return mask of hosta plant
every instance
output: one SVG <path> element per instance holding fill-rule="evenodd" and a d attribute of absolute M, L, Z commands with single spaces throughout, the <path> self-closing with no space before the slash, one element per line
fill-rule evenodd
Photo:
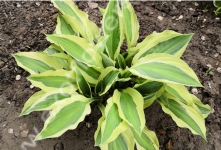
<path fill-rule="evenodd" d="M 140 150 L 156 150 L 160 148 L 156 134 L 147 127 L 152 118 L 145 118 L 144 110 L 154 102 L 160 104 L 164 112 L 170 115 L 179 127 L 187 128 L 194 134 L 199 135 L 206 140 L 206 129 L 204 120 L 210 112 L 210 107 L 204 104 L 195 96 L 189 93 L 185 86 L 203 87 L 192 69 L 183 61 L 180 58 L 193 34 L 182 34 L 167 30 L 161 33 L 156 33 L 149 35 L 140 43 L 137 42 L 139 35 L 139 24 L 133 8 L 129 1 L 125 0 L 120 2 L 116 1 L 110 1 L 105 9 L 100 8 L 100 11 L 103 16 L 101 29 L 94 23 L 88 19 L 88 15 L 84 12 L 78 9 L 76 5 L 71 1 L 58 1 L 53 1 L 54 6 L 60 11 L 57 18 L 57 25 L 53 34 L 47 35 L 47 40 L 52 43 L 47 49 L 42 52 L 20 52 L 14 55 L 18 65 L 23 68 L 31 74 L 28 79 L 33 85 L 41 89 L 30 97 L 24 106 L 20 116 L 27 115 L 34 111 L 41 111 L 50 110 L 50 116 L 46 121 L 42 130 L 37 136 L 35 140 L 58 137 L 68 130 L 75 129 L 91 111 L 91 107 L 97 105 L 100 110 L 102 115 L 98 122 L 98 126 L 94 135 L 95 145 L 104 150 L 133 150 L 135 146 Z"/>

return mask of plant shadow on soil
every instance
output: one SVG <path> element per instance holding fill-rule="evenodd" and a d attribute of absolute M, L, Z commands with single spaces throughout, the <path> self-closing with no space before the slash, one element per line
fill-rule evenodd
<path fill-rule="evenodd" d="M 42 112 L 36 112 L 26 116 L 18 118 L 24 104 L 31 95 L 39 89 L 36 88 L 30 89 L 30 82 L 25 79 L 29 74 L 17 66 L 11 54 L 21 51 L 41 51 L 49 46 L 44 34 L 53 32 L 56 24 L 57 11 L 50 2 L 12 2 L 1 1 L 0 4 L 0 98 L 0 150 L 16 150 L 21 149 L 22 144 L 27 150 L 96 150 L 100 149 L 94 146 L 93 135 L 97 126 L 97 121 L 101 115 L 97 108 L 92 108 L 92 114 L 86 117 L 85 121 L 79 124 L 78 128 L 72 131 L 68 131 L 58 138 L 33 142 L 36 133 L 42 129 L 44 121 L 44 117 Z M 217 67 L 221 67 L 221 20 L 214 13 L 215 8 L 211 2 L 137 2 L 132 2 L 140 23 L 140 37 L 139 41 L 141 41 L 148 35 L 154 31 L 161 32 L 166 29 L 170 29 L 182 33 L 195 33 L 182 59 L 184 59 L 197 74 L 204 88 L 198 88 L 198 93 L 196 96 L 201 99 L 203 103 L 208 104 L 212 107 L 213 111 L 206 120 L 207 134 L 208 143 L 200 137 L 191 133 L 188 129 L 182 129 L 176 126 L 170 117 L 162 112 L 161 107 L 156 103 L 145 110 L 147 127 L 156 132 L 160 143 L 160 150 L 218 150 L 221 146 L 221 125 L 220 121 L 221 117 L 221 74 L 216 71 Z M 87 2 L 77 2 L 78 7 L 91 15 L 90 18 L 100 26 L 101 15 L 98 8 L 92 9 L 89 8 Z M 212 66 L 214 75 L 207 74 L 208 64 Z M 105 8 L 106 2 L 99 2 L 99 6 Z M 17 81 L 15 75 L 21 75 L 21 79 Z M 163 20 L 159 20 L 158 16 L 162 16 Z"/>

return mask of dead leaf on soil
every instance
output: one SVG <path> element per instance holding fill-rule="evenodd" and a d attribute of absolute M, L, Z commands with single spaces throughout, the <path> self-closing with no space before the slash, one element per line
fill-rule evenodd
<path fill-rule="evenodd" d="M 166 150 L 171 150 L 172 144 L 172 140 L 171 139 L 167 142 L 166 146 Z"/>
<path fill-rule="evenodd" d="M 164 135 L 166 134 L 166 130 L 162 129 L 159 129 L 157 130 L 159 134 Z"/>

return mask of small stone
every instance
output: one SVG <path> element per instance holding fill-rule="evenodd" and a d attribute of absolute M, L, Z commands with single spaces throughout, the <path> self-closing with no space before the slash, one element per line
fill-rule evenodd
<path fill-rule="evenodd" d="M 89 129 L 91 126 L 92 125 L 88 122 L 86 122 L 86 125 Z"/>
<path fill-rule="evenodd" d="M 13 129 L 11 127 L 9 130 L 8 128 L 8 133 L 11 134 L 13 133 Z"/>
<path fill-rule="evenodd" d="M 176 16 L 173 16 L 172 18 L 173 20 L 176 19 Z"/>
<path fill-rule="evenodd" d="M 216 17 L 215 20 L 220 20 L 220 18 Z"/>
<path fill-rule="evenodd" d="M 26 123 L 22 123 L 19 127 L 20 130 L 23 130 L 27 128 L 27 124 Z"/>
<path fill-rule="evenodd" d="M 221 67 L 218 67 L 217 70 L 218 73 L 221 73 Z"/>
<path fill-rule="evenodd" d="M 94 9 L 98 7 L 98 3 L 90 2 L 88 2 L 88 4 L 89 8 Z"/>
<path fill-rule="evenodd" d="M 209 68 L 211 68 L 213 67 L 209 64 L 205 65 Z"/>
<path fill-rule="evenodd" d="M 10 101 L 6 102 L 9 104 L 7 105 L 10 105 Z"/>
<path fill-rule="evenodd" d="M 196 11 L 192 8 L 189 8 L 189 11 Z"/>
<path fill-rule="evenodd" d="M 153 33 L 157 33 L 157 31 L 153 31 L 152 33 L 155 34 Z"/>
<path fill-rule="evenodd" d="M 33 89 L 34 87 L 34 85 L 30 85 L 30 89 Z"/>
<path fill-rule="evenodd" d="M 17 7 L 20 8 L 21 6 L 21 4 L 17 3 Z"/>
<path fill-rule="evenodd" d="M 206 21 L 205 17 L 202 22 L 205 23 Z"/>
<path fill-rule="evenodd" d="M 178 19 L 179 20 L 183 19 L 183 15 L 180 15 Z"/>
<path fill-rule="evenodd" d="M 198 92 L 197 88 L 192 88 L 191 92 L 195 95 L 199 93 Z"/>
<path fill-rule="evenodd" d="M 160 20 L 163 20 L 163 17 L 162 16 L 158 16 L 159 21 Z"/>
<path fill-rule="evenodd" d="M 44 24 L 43 23 L 39 23 L 40 26 L 42 27 Z"/>
<path fill-rule="evenodd" d="M 21 75 L 16 75 L 16 79 L 17 81 L 21 79 Z"/>
<path fill-rule="evenodd" d="M 38 2 L 34 3 L 38 6 L 40 6 L 40 2 Z"/>
<path fill-rule="evenodd" d="M 28 128 L 27 130 L 22 130 L 21 133 L 22 138 L 23 137 L 27 137 L 27 136 L 29 132 Z"/>
<path fill-rule="evenodd" d="M 219 55 L 219 53 L 216 53 L 214 56 L 216 59 Z"/>
<path fill-rule="evenodd" d="M 205 40 L 205 36 L 201 36 L 201 40 L 205 41 L 203 40 Z"/>
<path fill-rule="evenodd" d="M 199 6 L 199 3 L 195 2 L 194 4 L 195 6 Z"/>

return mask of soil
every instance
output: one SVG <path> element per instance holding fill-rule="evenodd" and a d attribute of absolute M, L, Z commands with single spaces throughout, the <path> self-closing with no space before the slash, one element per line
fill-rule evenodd
<path fill-rule="evenodd" d="M 97 150 L 100 148 L 94 146 L 93 134 L 94 134 L 100 114 L 97 108 L 93 108 L 91 115 L 87 116 L 84 122 L 80 123 L 77 129 L 68 131 L 58 138 L 50 139 L 34 142 L 33 139 L 42 128 L 44 122 L 47 117 L 47 112 L 36 112 L 29 115 L 18 118 L 24 104 L 31 95 L 39 89 L 30 87 L 30 83 L 26 78 L 29 74 L 17 66 L 12 54 L 21 51 L 41 51 L 49 46 L 44 34 L 50 34 L 55 30 L 57 11 L 50 2 L 12 2 L 1 1 L 0 4 L 0 117 L 0 150 L 16 150 L 20 149 L 25 150 Z M 140 23 L 140 41 L 153 32 L 160 32 L 166 29 L 170 29 L 182 33 L 195 33 L 185 53 L 182 58 L 191 66 L 198 76 L 205 88 L 197 88 L 198 92 L 197 97 L 201 99 L 203 103 L 208 104 L 212 107 L 213 111 L 206 120 L 207 134 L 207 142 L 200 137 L 191 133 L 188 129 L 182 129 L 176 126 L 176 125 L 169 116 L 162 112 L 161 107 L 156 103 L 145 110 L 147 127 L 156 132 L 159 140 L 161 150 L 220 150 L 221 144 L 221 74 L 216 69 L 221 66 L 221 19 L 213 13 L 215 8 L 211 2 L 143 2 L 136 1 L 132 3 L 134 7 Z M 98 8 L 92 9 L 89 8 L 87 2 L 77 2 L 78 7 L 91 15 L 90 18 L 100 26 L 101 15 Z M 104 8 L 107 4 L 104 2 L 98 2 L 99 6 Z M 208 65 L 212 66 L 212 70 L 208 71 Z M 16 80 L 19 76 L 20 74 L 21 79 Z M 190 92 L 193 89 L 189 88 Z"/>

